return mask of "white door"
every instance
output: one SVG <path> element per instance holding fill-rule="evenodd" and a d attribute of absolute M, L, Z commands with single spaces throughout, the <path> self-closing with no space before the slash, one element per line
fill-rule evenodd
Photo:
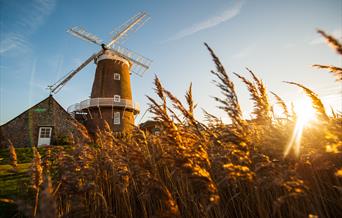
<path fill-rule="evenodd" d="M 39 128 L 38 141 L 38 145 L 36 146 L 46 145 L 50 145 L 51 139 L 52 127 L 41 127 Z"/>

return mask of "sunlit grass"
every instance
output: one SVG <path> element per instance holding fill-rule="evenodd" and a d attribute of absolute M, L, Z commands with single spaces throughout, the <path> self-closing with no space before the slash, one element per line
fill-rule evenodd
<path fill-rule="evenodd" d="M 236 74 L 247 87 L 253 102 L 252 115 L 246 117 L 240 106 L 234 84 L 218 58 L 210 47 L 206 45 L 216 65 L 216 71 L 212 72 L 216 79 L 215 83 L 222 92 L 224 98 L 214 97 L 231 122 L 227 125 L 210 113 L 206 111 L 207 126 L 194 117 L 196 102 L 193 98 L 191 84 L 185 96 L 185 104 L 164 87 L 156 76 L 154 83 L 157 98 L 148 97 L 153 118 L 158 126 L 159 134 L 137 128 L 126 134 L 114 134 L 108 125 L 98 133 L 93 145 L 76 143 L 69 149 L 60 149 L 55 152 L 46 151 L 40 161 L 39 154 L 36 150 L 35 163 L 31 169 L 31 174 L 35 175 L 29 185 L 31 192 L 26 196 L 33 196 L 31 202 L 25 199 L 30 205 L 28 212 L 30 218 L 33 206 L 39 217 L 120 217 L 130 218 L 167 217 L 186 218 L 201 217 L 206 218 L 225 217 L 338 217 L 342 212 L 341 196 L 342 184 L 342 128 L 340 115 L 328 116 L 320 98 L 314 91 L 299 83 L 286 82 L 302 89 L 306 97 L 299 98 L 290 110 L 282 98 L 273 92 L 279 110 L 272 110 L 265 84 L 249 69 L 251 79 Z M 0 163 L 10 163 L 10 158 L 4 156 Z M 5 199 L 7 204 L 15 199 L 9 196 Z M 22 155 L 18 154 L 18 162 L 22 163 Z M 50 175 L 53 181 L 49 186 Z M 297 157 L 288 154 L 293 152 Z M 14 167 L 7 165 L 6 169 Z"/>

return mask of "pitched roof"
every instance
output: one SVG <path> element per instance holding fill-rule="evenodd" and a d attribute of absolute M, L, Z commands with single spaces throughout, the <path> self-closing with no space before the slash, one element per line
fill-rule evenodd
<path fill-rule="evenodd" d="M 14 120 L 24 114 L 28 111 L 40 104 L 46 101 L 50 101 L 51 100 L 57 104 L 61 109 L 67 113 L 68 113 L 56 100 L 52 95 L 49 95 L 48 97 L 39 102 L 27 109 L 23 112 L 18 115 L 5 123 L 2 125 L 0 127 L 2 127 L 6 125 Z"/>

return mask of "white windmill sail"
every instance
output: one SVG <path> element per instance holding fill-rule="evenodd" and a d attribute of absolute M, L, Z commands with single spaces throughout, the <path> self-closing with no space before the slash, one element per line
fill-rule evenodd
<path fill-rule="evenodd" d="M 74 70 L 69 73 L 53 84 L 48 86 L 49 92 L 55 94 L 71 79 L 86 66 L 92 61 L 96 59 L 103 53 L 103 49 L 109 49 L 132 63 L 131 71 L 137 75 L 142 76 L 145 71 L 150 67 L 151 61 L 143 56 L 115 44 L 120 39 L 127 36 L 130 31 L 135 31 L 141 27 L 150 17 L 144 12 L 140 12 L 131 18 L 119 28 L 119 30 L 115 33 L 110 42 L 104 44 L 102 40 L 94 34 L 90 33 L 83 28 L 78 26 L 68 29 L 67 32 L 83 40 L 100 45 L 104 48 L 94 54 L 87 59 L 78 67 Z"/>

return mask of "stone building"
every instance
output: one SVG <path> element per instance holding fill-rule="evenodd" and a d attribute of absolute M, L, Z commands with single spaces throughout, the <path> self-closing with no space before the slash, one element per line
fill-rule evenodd
<path fill-rule="evenodd" d="M 145 122 L 140 124 L 139 127 L 142 130 L 153 134 L 157 134 L 157 136 L 161 132 L 163 128 L 162 129 L 162 125 L 159 121 L 149 120 Z"/>
<path fill-rule="evenodd" d="M 87 132 L 84 126 L 74 119 L 68 112 L 64 110 L 62 106 L 50 95 L 50 96 L 1 126 L 0 127 L 0 144 L 2 148 L 9 144 L 8 140 L 11 140 L 15 147 L 27 147 L 47 145 L 54 145 L 69 142 L 81 142 L 89 140 Z"/>

